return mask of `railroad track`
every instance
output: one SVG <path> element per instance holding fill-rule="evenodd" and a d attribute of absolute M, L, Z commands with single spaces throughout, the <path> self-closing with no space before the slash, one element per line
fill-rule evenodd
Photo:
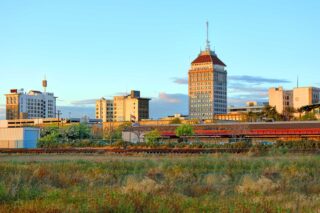
<path fill-rule="evenodd" d="M 199 154 L 222 153 L 246 153 L 251 149 L 247 148 L 196 148 L 192 149 L 180 148 L 169 148 L 149 149 L 145 148 L 141 149 L 141 148 L 137 149 L 131 148 L 126 149 L 122 148 L 109 149 L 101 148 L 37 148 L 33 149 L 15 148 L 9 149 L 11 148 L 1 148 L 0 153 L 9 154 L 36 154 L 49 153 L 47 154 L 53 153 L 57 154 L 70 153 L 89 153 L 96 154 L 113 153 L 118 154 L 135 153 L 158 154 Z M 320 154 L 320 150 L 316 149 L 307 149 L 303 150 L 297 149 L 288 150 L 289 153 L 305 153 Z"/>

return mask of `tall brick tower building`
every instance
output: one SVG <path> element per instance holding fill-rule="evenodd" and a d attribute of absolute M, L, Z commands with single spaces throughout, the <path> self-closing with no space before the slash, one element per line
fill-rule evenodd
<path fill-rule="evenodd" d="M 206 49 L 203 51 L 201 51 L 197 58 L 192 62 L 188 74 L 188 84 L 189 106 L 189 114 L 191 119 L 197 119 L 202 120 L 209 119 L 213 119 L 215 114 L 223 114 L 227 113 L 227 72 L 225 68 L 226 66 L 218 57 L 216 53 L 210 49 L 210 43 L 208 39 L 208 21 L 207 23 L 207 32 Z"/>

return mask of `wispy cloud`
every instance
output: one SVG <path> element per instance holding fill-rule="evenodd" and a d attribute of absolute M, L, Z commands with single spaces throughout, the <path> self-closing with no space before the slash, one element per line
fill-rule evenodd
<path fill-rule="evenodd" d="M 150 102 L 150 118 L 158 118 L 170 115 L 177 113 L 186 114 L 188 113 L 188 94 L 178 94 L 180 93 L 173 94 L 162 92 L 160 92 L 157 97 L 153 97 Z M 91 118 L 95 118 L 95 107 L 93 106 L 95 99 L 89 99 L 85 100 L 72 101 L 72 104 L 76 106 L 56 106 L 62 113 L 62 117 L 79 117 L 88 116 Z"/>
<path fill-rule="evenodd" d="M 79 106 L 94 105 L 97 99 L 83 99 L 85 100 L 81 100 L 71 101 L 72 106 L 73 105 Z"/>
<path fill-rule="evenodd" d="M 268 91 L 268 87 L 258 87 L 255 85 L 251 85 L 239 83 L 229 83 L 228 87 L 228 91 L 230 94 L 239 93 L 249 93 L 254 95 L 255 94 L 263 95 L 267 95 Z"/>
<path fill-rule="evenodd" d="M 61 111 L 62 115 L 60 116 L 65 118 L 69 117 L 80 118 L 86 116 L 90 117 L 91 118 L 95 118 L 95 107 L 83 106 L 57 106 L 57 109 Z"/>
<path fill-rule="evenodd" d="M 269 78 L 267 78 L 258 76 L 240 75 L 230 75 L 232 76 L 228 76 L 228 80 L 233 81 L 239 81 L 247 83 L 261 85 L 259 84 L 270 83 L 289 83 L 291 82 L 285 79 Z"/>
<path fill-rule="evenodd" d="M 228 78 L 228 80 L 233 82 L 234 81 L 246 83 L 259 85 L 269 83 L 267 84 L 274 83 L 278 83 L 276 84 L 283 83 L 290 83 L 291 81 L 284 79 L 273 78 L 269 78 L 258 76 L 240 75 L 229 75 Z M 179 84 L 188 84 L 188 78 L 186 77 L 175 77 L 173 78 L 172 78 L 174 83 Z"/>
<path fill-rule="evenodd" d="M 170 94 L 162 92 L 160 93 L 159 94 L 159 95 L 157 99 L 163 102 L 174 104 L 178 104 L 182 102 L 181 95 L 182 94 Z"/>
<path fill-rule="evenodd" d="M 245 95 L 233 96 L 228 98 L 228 105 L 241 106 L 245 105 L 246 102 L 251 101 L 264 102 L 268 102 L 268 98 L 264 96 L 260 96 L 258 95 L 254 96 L 251 94 L 249 95 Z"/>
<path fill-rule="evenodd" d="M 245 84 L 233 82 L 229 84 L 228 89 L 228 104 L 231 105 L 237 105 L 235 106 L 245 105 L 246 102 L 249 101 L 266 102 L 268 99 L 268 87 L 263 87 L 259 85 L 259 86 L 252 84 Z"/>
<path fill-rule="evenodd" d="M 184 84 L 182 85 L 187 84 L 188 84 L 188 79 L 186 78 L 182 78 L 174 77 L 176 78 L 172 78 L 174 83 L 179 84 Z"/>
<path fill-rule="evenodd" d="M 151 102 L 150 103 L 150 117 L 153 118 L 158 118 L 170 115 L 177 113 L 183 114 L 187 114 L 188 112 L 188 95 L 186 94 L 179 94 L 181 93 L 171 94 L 162 92 L 156 97 L 152 98 Z"/>

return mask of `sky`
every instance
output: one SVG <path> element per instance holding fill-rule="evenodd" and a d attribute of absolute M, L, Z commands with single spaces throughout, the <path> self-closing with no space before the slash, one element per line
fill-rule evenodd
<path fill-rule="evenodd" d="M 191 61 L 196 58 L 200 50 L 205 48 L 206 31 L 205 22 L 209 22 L 209 39 L 219 58 L 227 65 L 228 77 L 228 105 L 243 105 L 247 100 L 267 101 L 267 88 L 279 86 L 289 89 L 295 86 L 299 75 L 299 86 L 320 86 L 320 80 L 318 76 L 320 64 L 320 29 L 319 25 L 320 15 L 320 0 L 277 0 L 259 1 L 255 0 L 195 1 L 166 0 L 156 1 L 138 0 L 134 1 L 92 0 L 88 1 L 78 0 L 27 0 L 0 0 L 0 119 L 4 119 L 5 111 L 5 95 L 12 88 L 23 88 L 27 91 L 33 89 L 41 90 L 41 82 L 45 75 L 48 82 L 47 91 L 53 92 L 58 96 L 57 103 L 64 116 L 80 117 L 85 114 L 94 117 L 94 101 L 100 97 L 112 98 L 112 96 L 128 92 L 132 89 L 140 90 L 142 96 L 152 98 L 150 105 L 150 117 L 155 118 L 176 113 L 188 114 L 188 94 L 187 75 Z"/>

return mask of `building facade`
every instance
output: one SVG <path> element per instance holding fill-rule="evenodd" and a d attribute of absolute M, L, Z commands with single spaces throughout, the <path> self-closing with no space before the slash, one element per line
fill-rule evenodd
<path fill-rule="evenodd" d="M 293 91 L 293 108 L 298 109 L 304 106 L 320 103 L 320 88 L 312 87 L 300 87 L 298 88 L 294 88 Z"/>
<path fill-rule="evenodd" d="M 19 119 L 44 118 L 56 118 L 56 98 L 53 93 L 42 92 L 34 90 L 32 90 L 27 93 L 25 93 L 23 89 L 19 90 L 15 89 L 11 89 L 9 94 L 6 94 L 6 120 Z"/>
<path fill-rule="evenodd" d="M 286 108 L 293 108 L 297 110 L 302 107 L 308 105 L 319 103 L 320 99 L 320 88 L 312 87 L 301 87 L 295 88 L 291 90 L 285 90 L 281 87 L 277 87 L 279 88 L 270 88 L 269 91 L 269 105 L 275 107 L 278 113 L 283 113 Z"/>
<path fill-rule="evenodd" d="M 140 91 L 136 91 L 132 90 L 130 95 L 119 96 L 115 96 L 112 100 L 107 100 L 103 98 L 96 101 L 96 118 L 101 119 L 105 122 L 121 122 L 130 121 L 135 122 L 139 121 L 143 119 L 149 119 L 149 104 L 150 98 L 144 98 L 140 97 Z"/>
<path fill-rule="evenodd" d="M 207 38 L 207 45 L 206 50 L 200 52 L 200 53 L 196 59 L 192 61 L 191 66 L 188 73 L 188 85 L 189 107 L 189 114 L 191 119 L 198 119 L 200 120 L 213 119 L 216 114 L 227 114 L 227 72 L 225 68 L 226 66 L 218 57 L 215 52 L 210 50 L 210 46 Z"/>
<path fill-rule="evenodd" d="M 285 109 L 291 107 L 293 107 L 293 90 L 284 90 L 283 87 L 279 87 L 277 88 L 270 88 L 268 92 L 269 96 L 269 105 L 276 108 L 277 112 L 281 114 L 282 114 Z"/>
<path fill-rule="evenodd" d="M 102 98 L 96 101 L 96 117 L 97 119 L 101 119 L 104 123 L 105 122 L 113 121 L 113 100 L 108 100 L 104 98 Z"/>
<path fill-rule="evenodd" d="M 40 137 L 40 129 L 38 128 L 25 127 L 21 128 L 0 128 L 0 148 L 36 148 L 37 142 Z"/>
<path fill-rule="evenodd" d="M 268 102 L 258 103 L 260 102 L 252 101 L 248 101 L 247 103 L 246 101 L 246 106 L 242 106 L 236 107 L 232 106 L 228 107 L 228 113 L 247 113 L 251 112 L 256 113 L 262 112 L 265 106 L 268 105 Z"/>
<path fill-rule="evenodd" d="M 149 119 L 149 104 L 150 98 L 144 98 L 140 97 L 140 91 L 136 91 L 132 90 L 130 94 L 131 95 L 121 96 L 115 96 L 113 102 L 114 106 L 113 121 L 130 121 L 134 122 L 139 121 L 143 119 Z"/>

